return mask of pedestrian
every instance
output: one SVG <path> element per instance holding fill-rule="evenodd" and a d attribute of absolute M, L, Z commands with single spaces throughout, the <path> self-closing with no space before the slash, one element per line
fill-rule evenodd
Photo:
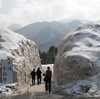
<path fill-rule="evenodd" d="M 46 70 L 44 79 L 45 83 L 45 88 L 47 94 L 48 90 L 50 94 L 51 92 L 51 84 L 52 72 L 50 69 L 50 67 L 47 67 L 47 70 Z"/>
<path fill-rule="evenodd" d="M 35 77 L 36 73 L 34 68 L 32 72 L 31 70 L 32 81 L 32 85 L 35 85 Z"/>
<path fill-rule="evenodd" d="M 42 72 L 41 72 L 40 68 L 38 68 L 36 73 L 37 75 L 37 83 L 38 85 L 41 84 L 41 76 Z"/>

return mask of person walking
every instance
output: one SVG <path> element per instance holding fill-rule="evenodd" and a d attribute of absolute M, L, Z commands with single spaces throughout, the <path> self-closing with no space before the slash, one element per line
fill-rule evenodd
<path fill-rule="evenodd" d="M 37 75 L 37 83 L 38 85 L 41 84 L 41 76 L 42 72 L 41 72 L 40 68 L 38 68 L 36 73 Z"/>
<path fill-rule="evenodd" d="M 47 70 L 46 70 L 44 79 L 45 83 L 45 88 L 47 94 L 48 90 L 50 94 L 51 92 L 51 84 L 52 72 L 50 69 L 50 67 L 47 67 Z"/>
<path fill-rule="evenodd" d="M 32 85 L 35 85 L 35 77 L 36 73 L 34 68 L 32 72 L 31 71 L 32 81 Z"/>

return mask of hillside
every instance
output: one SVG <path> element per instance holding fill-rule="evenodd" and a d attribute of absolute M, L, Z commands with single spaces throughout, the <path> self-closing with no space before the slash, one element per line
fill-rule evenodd
<path fill-rule="evenodd" d="M 12 29 L 10 30 L 15 31 L 21 28 L 22 28 L 22 26 L 18 24 L 13 24 L 11 25 L 10 25 L 6 28 Z"/>
<path fill-rule="evenodd" d="M 70 31 L 74 29 L 79 25 L 81 24 L 81 22 L 77 20 L 73 20 L 75 21 L 72 21 L 68 23 L 63 23 L 55 21 L 51 22 L 37 22 L 26 26 L 16 31 L 16 32 L 21 34 L 32 40 L 36 42 L 36 44 L 38 44 L 41 51 L 46 51 L 48 50 L 51 45 L 52 47 L 52 45 L 57 47 L 59 43 L 66 34 L 70 32 Z"/>

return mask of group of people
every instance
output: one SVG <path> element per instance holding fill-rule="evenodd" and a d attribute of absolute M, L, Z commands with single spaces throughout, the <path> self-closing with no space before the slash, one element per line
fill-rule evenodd
<path fill-rule="evenodd" d="M 50 94 L 51 90 L 51 85 L 52 71 L 51 72 L 50 67 L 47 67 L 47 69 L 43 75 L 44 77 L 45 87 L 46 93 L 49 92 Z M 31 71 L 32 81 L 32 85 L 35 85 L 35 76 L 37 76 L 37 82 L 38 86 L 40 83 L 41 85 L 42 73 L 40 69 L 39 67 L 35 73 L 35 69 L 33 69 L 32 73 Z"/>
<path fill-rule="evenodd" d="M 31 71 L 32 81 L 32 85 L 35 85 L 36 75 L 37 77 L 37 83 L 38 85 L 41 84 L 41 76 L 42 72 L 41 71 L 39 67 L 35 73 L 35 69 L 33 69 L 32 73 Z"/>

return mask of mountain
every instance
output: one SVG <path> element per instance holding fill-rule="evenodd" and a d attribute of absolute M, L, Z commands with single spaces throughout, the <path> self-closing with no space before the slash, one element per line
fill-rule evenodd
<path fill-rule="evenodd" d="M 28 25 L 24 27 L 19 29 L 20 30 L 14 31 L 21 34 L 34 41 L 38 44 L 41 51 L 45 51 L 46 52 L 49 48 L 51 46 L 55 46 L 57 47 L 59 43 L 66 34 L 70 32 L 70 31 L 74 29 L 79 25 L 81 24 L 81 22 L 77 20 L 74 20 L 68 23 L 63 23 L 55 21 L 49 22 L 44 22 L 46 21 L 42 22 L 38 22 L 31 24 Z"/>
<path fill-rule="evenodd" d="M 76 21 L 80 21 L 80 22 L 85 24 L 91 22 L 90 20 L 84 20 L 86 19 L 82 20 L 84 19 L 79 20 L 81 19 L 68 18 L 64 18 L 64 19 L 59 20 L 59 22 L 64 23 L 69 23 L 76 20 Z"/>
<path fill-rule="evenodd" d="M 22 26 L 18 24 L 13 24 L 7 27 L 9 28 L 9 29 L 13 31 L 15 31 L 21 28 L 22 28 Z"/>

